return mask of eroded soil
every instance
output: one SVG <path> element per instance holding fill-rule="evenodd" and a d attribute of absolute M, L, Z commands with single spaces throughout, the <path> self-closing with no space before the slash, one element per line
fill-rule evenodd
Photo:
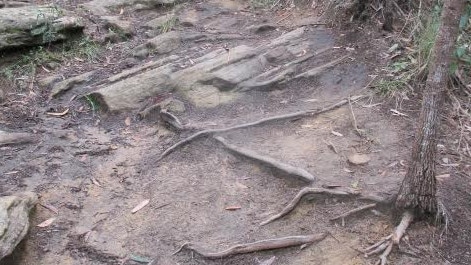
<path fill-rule="evenodd" d="M 192 133 L 188 131 L 177 132 L 157 122 L 136 119 L 137 109 L 109 113 L 92 111 L 86 100 L 71 100 L 72 96 L 94 91 L 94 84 L 129 67 L 123 63 L 134 47 L 145 42 L 146 33 L 139 25 L 174 10 L 170 8 L 138 10 L 124 5 L 122 14 L 135 27 L 135 36 L 130 40 L 109 46 L 95 63 L 75 61 L 52 72 L 38 70 L 37 80 L 57 73 L 69 77 L 95 69 L 100 76 L 88 84 L 75 87 L 57 99 L 48 100 L 49 91 L 34 84 L 34 95 L 26 95 L 27 106 L 11 102 L 2 107 L 1 128 L 13 131 L 33 132 L 38 137 L 33 144 L 7 147 L 2 147 L 0 194 L 26 190 L 38 192 L 42 205 L 52 205 L 58 209 L 58 214 L 38 205 L 31 220 L 32 228 L 26 240 L 5 264 L 138 264 L 135 257 L 156 260 L 156 264 L 256 264 L 275 256 L 274 264 L 375 264 L 375 258 L 366 259 L 358 251 L 391 232 L 395 224 L 393 214 L 389 208 L 366 212 L 345 220 L 345 224 L 328 221 L 332 217 L 361 205 L 361 201 L 323 197 L 306 198 L 291 214 L 265 226 L 259 226 L 260 222 L 281 210 L 305 184 L 250 160 L 230 153 L 210 137 L 192 142 L 159 161 L 158 157 L 168 147 Z M 222 31 L 239 36 L 228 40 L 207 39 L 202 41 L 186 41 L 173 54 L 194 59 L 214 50 L 242 45 L 256 46 L 303 26 L 309 49 L 331 48 L 332 52 L 309 60 L 301 67 L 315 67 L 346 55 L 348 59 L 313 77 L 298 79 L 265 88 L 239 92 L 228 101 L 203 93 L 197 97 L 205 102 L 203 106 L 196 104 L 193 97 L 178 90 L 155 95 L 155 102 L 169 97 L 185 102 L 185 112 L 177 114 L 183 123 L 206 128 L 220 128 L 281 114 L 324 107 L 352 95 L 369 94 L 365 87 L 385 63 L 380 55 L 388 46 L 380 29 L 354 29 L 342 32 L 312 22 L 312 13 L 305 8 L 294 9 L 288 19 L 286 12 L 254 10 L 244 1 L 223 0 L 184 3 L 173 8 L 193 26 L 176 25 L 174 31 L 220 35 Z M 305 169 L 317 177 L 312 186 L 339 185 L 386 197 L 393 196 L 405 172 L 414 135 L 414 121 L 420 107 L 411 100 L 398 105 L 373 96 L 339 108 L 319 116 L 276 122 L 221 134 L 230 143 L 253 150 Z M 441 237 L 442 227 L 434 227 L 420 221 L 413 224 L 407 235 L 404 250 L 395 252 L 390 259 L 393 264 L 465 264 L 470 258 L 469 249 L 457 247 L 445 236 Z M 220 260 L 208 260 L 186 251 L 172 255 L 183 243 L 190 241 L 212 250 L 221 250 L 236 243 L 249 242 L 269 238 L 325 232 L 332 233 L 324 241 L 301 250 L 297 247 L 242 255 Z M 352 165 L 346 159 L 351 153 L 367 154 L 371 159 L 366 165 Z M 256 34 L 246 28 L 264 23 L 276 24 L 276 29 Z M 141 61 L 131 61 L 138 66 L 169 55 L 153 55 Z M 468 199 L 450 203 L 451 212 L 470 203 Z M 51 217 L 57 217 L 51 226 L 41 228 L 34 226 Z M 67 108 L 70 113 L 60 117 L 48 116 L 47 111 L 62 111 Z M 143 200 L 150 200 L 149 204 L 134 214 L 130 211 Z M 444 184 L 453 188 L 469 181 L 466 175 L 461 180 L 451 177 L 458 184 Z M 101 36 L 96 25 L 90 24 L 86 33 Z M 469 232 L 464 232 L 460 242 L 469 243 Z M 408 116 L 392 115 L 391 109 L 397 109 Z M 441 166 L 441 173 L 452 173 L 449 166 Z M 461 216 L 458 222 L 469 224 L 469 217 Z M 62 5 L 70 9 L 77 4 L 64 1 Z M 359 135 L 354 127 L 354 119 L 363 133 Z M 408 245 L 419 255 L 409 255 Z M 463 192 L 460 198 L 469 198 L 469 192 Z M 233 211 L 225 209 L 233 206 L 240 209 Z"/>

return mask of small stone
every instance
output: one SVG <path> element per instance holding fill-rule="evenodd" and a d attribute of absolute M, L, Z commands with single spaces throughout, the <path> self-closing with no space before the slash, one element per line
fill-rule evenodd
<path fill-rule="evenodd" d="M 362 165 L 367 163 L 371 160 L 369 156 L 365 154 L 364 154 L 355 153 L 348 156 L 348 160 L 351 164 L 358 165 Z"/>

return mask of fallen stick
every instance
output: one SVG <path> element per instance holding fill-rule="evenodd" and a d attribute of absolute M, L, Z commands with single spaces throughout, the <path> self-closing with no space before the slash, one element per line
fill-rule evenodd
<path fill-rule="evenodd" d="M 361 95 L 357 96 L 354 96 L 348 99 L 344 99 L 334 104 L 319 110 L 313 110 L 301 111 L 282 115 L 265 118 L 254 122 L 234 126 L 226 128 L 216 129 L 209 129 L 198 132 L 176 143 L 164 151 L 161 155 L 156 161 L 159 161 L 172 152 L 178 148 L 198 138 L 209 135 L 217 133 L 221 133 L 233 130 L 245 128 L 254 126 L 269 122 L 282 120 L 286 119 L 303 117 L 308 116 L 313 116 L 321 114 L 337 108 L 342 106 L 346 104 L 351 100 L 358 100 L 367 96 L 365 95 Z"/>
<path fill-rule="evenodd" d="M 257 241 L 252 243 L 240 244 L 235 245 L 227 249 L 220 252 L 207 252 L 202 250 L 198 247 L 190 243 L 186 243 L 180 247 L 180 248 L 177 252 L 173 253 L 176 254 L 183 249 L 187 249 L 195 252 L 205 258 L 212 259 L 216 259 L 228 257 L 233 255 L 250 253 L 260 251 L 284 248 L 306 244 L 310 244 L 321 241 L 327 237 L 328 233 L 321 233 L 319 234 L 315 234 L 303 236 L 291 236 L 279 238 Z"/>
<path fill-rule="evenodd" d="M 260 223 L 260 225 L 265 225 L 280 218 L 284 216 L 293 210 L 299 202 L 305 195 L 312 194 L 326 194 L 340 196 L 355 196 L 359 194 L 360 193 L 355 193 L 350 191 L 340 190 L 333 190 L 329 189 L 319 188 L 306 187 L 301 190 L 282 211 L 266 220 Z"/>
<path fill-rule="evenodd" d="M 330 219 L 330 221 L 334 221 L 339 219 L 343 219 L 349 216 L 362 211 L 376 207 L 377 205 L 376 203 L 372 203 L 372 204 L 365 205 L 351 210 L 335 217 Z"/>
<path fill-rule="evenodd" d="M 271 157 L 266 156 L 258 154 L 254 151 L 239 147 L 238 147 L 227 142 L 224 138 L 220 137 L 213 137 L 218 141 L 223 144 L 225 148 L 238 154 L 252 159 L 256 161 L 267 165 L 277 169 L 284 173 L 289 175 L 294 176 L 306 182 L 312 182 L 315 180 L 314 176 L 305 170 L 301 168 L 296 167 L 277 160 Z"/>

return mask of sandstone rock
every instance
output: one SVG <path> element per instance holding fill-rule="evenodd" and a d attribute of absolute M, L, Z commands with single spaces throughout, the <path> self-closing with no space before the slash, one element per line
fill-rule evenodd
<path fill-rule="evenodd" d="M 130 21 L 123 20 L 121 19 L 117 16 L 102 16 L 101 18 L 105 23 L 105 27 L 106 27 L 113 32 L 119 36 L 122 35 L 122 37 L 129 37 L 133 35 L 133 29 Z"/>
<path fill-rule="evenodd" d="M 135 57 L 139 57 L 136 55 L 142 55 L 146 53 L 145 50 L 149 53 L 162 54 L 168 53 L 176 49 L 180 46 L 181 42 L 181 38 L 179 33 L 175 31 L 172 31 L 159 35 L 156 37 L 149 40 L 145 43 L 136 47 L 133 53 Z"/>
<path fill-rule="evenodd" d="M 54 76 L 49 76 L 41 79 L 39 80 L 38 81 L 39 86 L 44 88 L 48 88 L 52 87 L 52 85 L 62 80 L 62 76 L 58 75 L 52 75 Z"/>
<path fill-rule="evenodd" d="M 74 86 L 90 81 L 93 77 L 96 72 L 97 71 L 90 71 L 92 72 L 87 72 L 83 74 L 64 80 L 53 85 L 52 92 L 51 90 L 50 97 L 55 97 L 73 88 Z"/>
<path fill-rule="evenodd" d="M 175 16 L 172 14 L 168 14 L 156 18 L 149 21 L 144 24 L 143 27 L 146 28 L 154 29 L 155 30 L 160 29 L 167 23 L 169 23 L 169 21 L 176 20 Z"/>
<path fill-rule="evenodd" d="M 0 198 L 0 260 L 6 256 L 10 255 L 27 233 L 29 229 L 29 212 L 34 207 L 38 200 L 38 197 L 33 193 L 28 192 L 14 196 L 5 196 Z"/>
<path fill-rule="evenodd" d="M 131 6 L 134 8 L 141 9 L 152 8 L 161 5 L 174 5 L 176 2 L 176 0 L 93 0 L 81 5 L 96 15 L 105 15 L 109 13 L 109 9 L 115 9 L 118 7 L 127 6 Z"/>
<path fill-rule="evenodd" d="M 227 49 L 222 48 L 212 51 L 197 58 L 164 57 L 165 63 L 150 64 L 144 68 L 129 69 L 117 75 L 107 79 L 111 81 L 98 86 L 93 95 L 103 100 L 102 104 L 112 111 L 141 108 L 144 100 L 153 95 L 177 90 L 193 105 L 199 107 L 213 107 L 233 101 L 238 98 L 241 92 L 251 89 L 269 88 L 281 83 L 287 82 L 293 79 L 314 75 L 327 67 L 311 69 L 312 63 L 301 64 L 316 55 L 316 51 L 319 47 L 312 48 L 304 33 L 304 28 L 299 28 L 256 47 L 242 45 Z M 170 32 L 159 36 L 138 47 L 135 52 L 142 52 L 146 55 L 152 48 L 161 53 L 168 52 L 176 48 L 181 39 L 186 37 L 184 33 Z M 332 66 L 339 62 L 332 62 Z"/>
<path fill-rule="evenodd" d="M 186 109 L 184 103 L 181 101 L 173 98 L 169 98 L 160 103 L 159 104 L 162 110 L 167 110 L 168 112 L 175 113 L 184 113 Z"/>
<path fill-rule="evenodd" d="M 58 9 L 54 7 L 44 6 L 23 6 L 25 7 L 9 8 L 0 9 L 0 50 L 24 46 L 33 46 L 66 39 L 84 26 L 82 22 L 79 18 L 63 16 L 64 11 Z M 40 17 L 38 14 L 42 14 Z"/>
<path fill-rule="evenodd" d="M 368 155 L 364 154 L 354 153 L 347 157 L 349 162 L 352 164 L 357 165 L 362 165 L 368 163 L 371 159 Z"/>

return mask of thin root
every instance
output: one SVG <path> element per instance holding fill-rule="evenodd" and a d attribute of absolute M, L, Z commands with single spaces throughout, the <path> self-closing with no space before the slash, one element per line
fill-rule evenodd
<path fill-rule="evenodd" d="M 238 147 L 227 142 L 224 138 L 220 137 L 213 137 L 218 141 L 224 145 L 224 147 L 236 153 L 264 164 L 268 165 L 281 171 L 288 175 L 296 177 L 306 182 L 312 182 L 315 180 L 314 176 L 305 170 L 301 168 L 296 167 L 277 160 L 271 157 L 261 155 L 251 150 L 246 149 Z"/>
<path fill-rule="evenodd" d="M 380 240 L 380 241 L 364 250 L 366 257 L 375 254 L 383 252 L 379 257 L 379 259 L 375 265 L 387 265 L 387 258 L 392 251 L 394 245 L 399 245 L 400 241 L 408 227 L 413 220 L 414 216 L 412 212 L 406 211 L 403 215 L 400 223 L 392 234 Z"/>
<path fill-rule="evenodd" d="M 277 214 L 262 222 L 260 225 L 265 225 L 278 219 L 284 216 L 293 210 L 299 202 L 305 195 L 310 194 L 326 194 L 340 196 L 357 196 L 359 193 L 347 190 L 333 190 L 329 189 L 319 188 L 306 187 L 301 190 L 281 212 Z"/>
<path fill-rule="evenodd" d="M 255 126 L 269 122 L 301 117 L 318 115 L 340 107 L 346 104 L 351 100 L 355 101 L 366 97 L 366 95 L 360 95 L 358 96 L 354 96 L 350 98 L 342 100 L 334 104 L 319 110 L 310 110 L 297 112 L 276 116 L 266 118 L 253 122 L 234 126 L 226 128 L 216 129 L 209 129 L 198 132 L 176 143 L 163 152 L 158 159 L 158 161 L 162 159 L 172 152 L 178 148 L 191 142 L 192 141 L 201 137 L 211 135 L 217 133 L 227 132 L 233 130 L 245 128 Z"/>
<path fill-rule="evenodd" d="M 181 246 L 174 254 L 176 254 L 183 249 L 191 250 L 197 253 L 203 257 L 210 259 L 216 259 L 228 257 L 233 255 L 249 253 L 260 251 L 276 249 L 289 247 L 301 245 L 312 244 L 321 241 L 326 238 L 330 234 L 326 233 L 321 233 L 319 234 L 315 234 L 303 236 L 291 236 L 279 238 L 257 241 L 252 243 L 240 244 L 235 245 L 227 249 L 220 252 L 207 252 L 202 250 L 198 247 L 190 243 L 186 243 Z"/>
<path fill-rule="evenodd" d="M 334 221 L 339 219 L 343 219 L 349 216 L 362 211 L 376 207 L 377 205 L 376 203 L 372 203 L 372 204 L 365 205 L 351 210 L 335 217 L 330 219 L 330 221 Z"/>

